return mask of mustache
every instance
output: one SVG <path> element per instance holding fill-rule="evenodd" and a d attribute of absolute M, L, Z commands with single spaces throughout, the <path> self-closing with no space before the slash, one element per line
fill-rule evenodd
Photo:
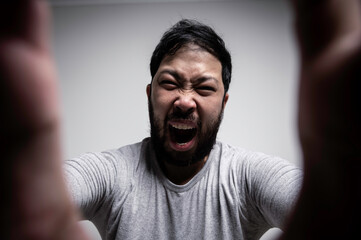
<path fill-rule="evenodd" d="M 178 119 L 192 121 L 194 122 L 195 120 L 198 124 L 199 121 L 192 112 L 175 111 L 174 112 L 168 115 L 166 120 L 168 121 L 171 120 L 176 120 Z"/>
<path fill-rule="evenodd" d="M 185 120 L 189 121 L 194 122 L 196 123 L 198 127 L 201 127 L 201 123 L 202 124 L 199 118 L 196 117 L 193 112 L 192 112 L 174 111 L 167 116 L 165 120 L 165 126 L 167 122 L 171 120 Z"/>

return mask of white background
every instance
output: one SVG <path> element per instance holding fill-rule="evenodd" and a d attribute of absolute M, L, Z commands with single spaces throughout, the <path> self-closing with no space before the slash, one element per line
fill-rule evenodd
<path fill-rule="evenodd" d="M 282 157 L 301 166 L 296 127 L 297 77 L 298 73 L 297 53 L 292 26 L 292 15 L 287 1 L 269 0 L 220 1 L 159 1 L 134 1 L 130 3 L 120 0 L 116 3 L 104 0 L 92 1 L 80 0 L 76 1 L 64 0 L 55 0 L 52 5 L 53 15 L 53 37 L 54 53 L 58 68 L 59 84 L 63 110 L 63 132 L 64 158 L 70 158 L 88 151 L 100 151 L 140 141 L 149 135 L 146 85 L 150 82 L 149 63 L 152 52 L 164 31 L 182 18 L 192 18 L 211 25 L 224 39 L 233 58 L 233 75 L 229 93 L 230 95 L 218 139 L 233 145 Z M 262 239 L 272 239 L 271 235 Z"/>

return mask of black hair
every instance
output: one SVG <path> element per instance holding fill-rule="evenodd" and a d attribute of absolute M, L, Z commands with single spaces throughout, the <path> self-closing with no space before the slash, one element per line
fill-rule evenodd
<path fill-rule="evenodd" d="M 222 80 L 224 85 L 225 93 L 228 91 L 231 78 L 232 66 L 230 54 L 226 48 L 223 39 L 210 27 L 195 20 L 183 19 L 174 25 L 167 31 L 164 34 L 155 49 L 151 58 L 150 67 L 151 75 L 153 80 L 161 62 L 166 55 L 172 55 L 183 46 L 190 43 L 195 44 L 204 49 L 216 57 L 221 62 L 222 68 Z"/>

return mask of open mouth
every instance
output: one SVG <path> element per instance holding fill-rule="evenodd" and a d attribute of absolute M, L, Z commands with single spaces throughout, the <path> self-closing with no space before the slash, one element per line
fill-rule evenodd
<path fill-rule="evenodd" d="M 173 123 L 169 124 L 169 130 L 171 141 L 181 146 L 191 142 L 194 138 L 195 137 L 197 132 L 197 128 L 192 124 L 182 123 Z"/>

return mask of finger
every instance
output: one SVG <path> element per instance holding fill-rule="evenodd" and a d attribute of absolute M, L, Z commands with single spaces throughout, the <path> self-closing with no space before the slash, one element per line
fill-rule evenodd
<path fill-rule="evenodd" d="M 3 2 L 0 10 L 0 41 L 21 41 L 41 50 L 45 50 L 49 49 L 49 27 L 50 15 L 46 0 L 14 0 L 10 1 Z"/>
<path fill-rule="evenodd" d="M 292 1 L 294 8 L 297 34 L 300 44 L 302 60 L 307 60 L 321 54 L 329 48 L 335 49 L 339 48 L 345 48 L 357 44 L 361 34 L 361 9 L 359 0 L 319 0 L 315 1 L 307 0 L 294 0 Z"/>

